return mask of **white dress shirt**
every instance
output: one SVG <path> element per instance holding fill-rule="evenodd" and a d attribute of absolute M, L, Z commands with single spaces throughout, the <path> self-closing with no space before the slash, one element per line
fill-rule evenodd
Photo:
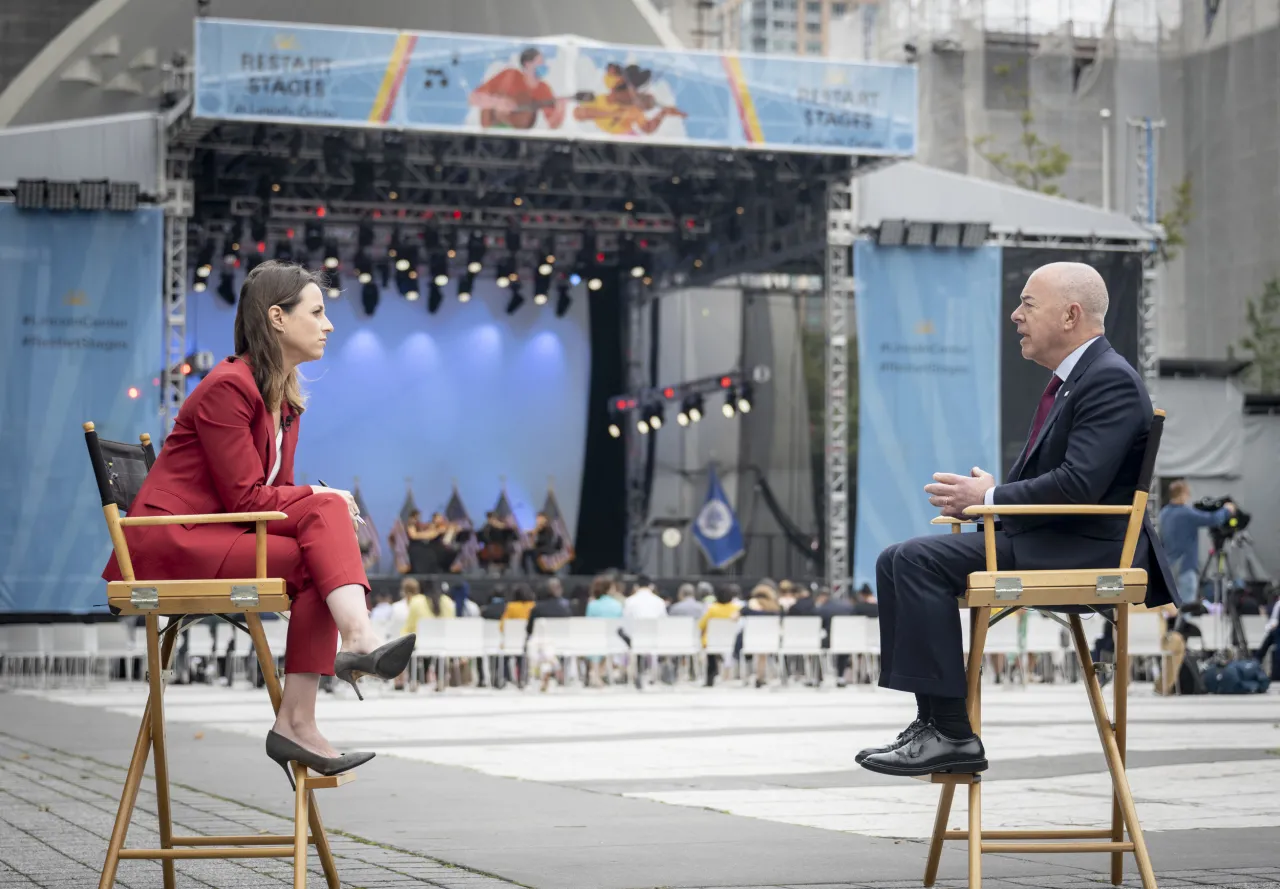
<path fill-rule="evenodd" d="M 635 590 L 623 603 L 623 613 L 624 621 L 635 619 L 655 618 L 668 616 L 666 603 L 650 587 L 642 587 Z"/>
<path fill-rule="evenodd" d="M 1078 347 L 1065 357 L 1055 370 L 1053 374 L 1065 384 L 1084 353 L 1099 337 L 1095 336 Z M 997 486 L 993 486 L 984 493 L 984 505 L 993 505 L 994 492 Z M 1034 443 L 1028 442 L 1028 447 Z M 1063 391 L 1060 386 L 1058 392 Z M 1055 393 L 1055 402 L 1058 393 Z"/>
<path fill-rule="evenodd" d="M 283 430 L 282 428 L 277 431 L 275 445 L 275 459 L 273 467 L 269 475 L 266 480 L 265 484 L 269 486 L 273 484 L 279 472 L 282 458 L 282 450 Z"/>

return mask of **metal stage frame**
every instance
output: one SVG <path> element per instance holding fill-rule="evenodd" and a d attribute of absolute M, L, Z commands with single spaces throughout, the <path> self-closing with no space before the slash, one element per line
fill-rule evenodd
<path fill-rule="evenodd" d="M 645 303 L 679 287 L 762 271 L 823 275 L 830 333 L 827 338 L 827 580 L 835 594 L 847 595 L 849 580 L 847 361 L 848 314 L 853 290 L 851 249 L 856 228 L 851 180 L 897 158 L 562 141 L 505 136 L 422 134 L 392 130 L 223 122 L 193 118 L 190 70 L 175 71 L 163 128 L 161 202 L 165 210 L 166 366 L 162 385 L 165 428 L 170 429 L 187 392 L 183 364 L 190 252 L 206 252 L 217 237 L 229 244 L 251 226 L 254 243 L 291 240 L 294 258 L 308 258 L 298 228 L 323 216 L 325 238 L 336 242 L 348 264 L 370 218 L 385 239 L 399 227 L 430 225 L 461 252 L 463 231 L 484 231 L 491 249 L 504 250 L 512 231 L 521 232 L 519 250 L 530 268 L 534 251 L 553 247 L 559 257 L 594 249 L 609 255 L 625 300 L 626 379 L 633 389 L 645 388 L 643 313 Z M 649 450 L 634 428 L 627 428 L 627 569 L 637 568 L 647 508 L 644 480 Z M 639 247 L 645 252 L 644 279 L 631 278 L 616 254 Z"/>

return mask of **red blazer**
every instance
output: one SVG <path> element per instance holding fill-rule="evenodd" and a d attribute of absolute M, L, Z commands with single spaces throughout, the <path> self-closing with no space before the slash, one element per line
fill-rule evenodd
<path fill-rule="evenodd" d="M 128 513 L 135 516 L 268 511 L 288 512 L 289 505 L 313 493 L 311 486 L 293 485 L 294 454 L 299 432 L 299 419 L 286 401 L 282 406 L 283 433 L 281 466 L 274 483 L 268 487 L 266 479 L 275 460 L 275 426 L 246 362 L 232 357 L 217 365 L 184 401 L 175 424 Z M 124 529 L 136 578 L 142 581 L 214 578 L 237 538 L 253 532 L 253 525 L 229 524 L 147 526 Z M 122 580 L 114 553 L 101 576 L 108 580 Z"/>

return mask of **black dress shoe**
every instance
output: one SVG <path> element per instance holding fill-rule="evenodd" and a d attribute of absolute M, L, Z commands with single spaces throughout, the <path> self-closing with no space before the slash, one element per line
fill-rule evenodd
<path fill-rule="evenodd" d="M 859 764 L 864 768 L 878 773 L 903 776 L 919 776 L 937 773 L 972 774 L 984 771 L 989 767 L 982 744 L 976 734 L 964 739 L 951 739 L 942 734 L 930 723 L 900 746 L 887 752 L 869 755 Z"/>
<path fill-rule="evenodd" d="M 886 753 L 896 749 L 908 741 L 929 724 L 917 717 L 889 744 L 865 749 L 856 754 L 855 763 L 860 764 L 870 755 Z"/>

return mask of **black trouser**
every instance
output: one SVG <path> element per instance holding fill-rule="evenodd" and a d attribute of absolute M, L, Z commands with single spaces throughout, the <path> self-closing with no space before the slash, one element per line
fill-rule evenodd
<path fill-rule="evenodd" d="M 964 699 L 967 693 L 960 610 L 956 601 L 966 588 L 969 573 L 986 569 L 983 533 L 964 533 L 921 537 L 887 547 L 877 559 L 877 593 L 881 642 L 880 686 L 908 692 Z M 1006 535 L 996 533 L 999 565 L 1012 567 L 1012 547 Z"/>
<path fill-rule="evenodd" d="M 716 654 L 708 654 L 707 657 L 706 675 L 705 686 L 713 686 L 720 668 L 721 656 Z"/>

